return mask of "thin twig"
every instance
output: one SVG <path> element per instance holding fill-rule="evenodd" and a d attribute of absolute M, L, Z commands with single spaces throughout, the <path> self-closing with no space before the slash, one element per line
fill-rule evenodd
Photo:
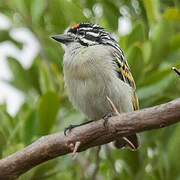
<path fill-rule="evenodd" d="M 180 77 L 180 72 L 176 67 L 172 67 L 172 68 Z"/>
<path fill-rule="evenodd" d="M 129 138 L 123 137 L 121 138 L 126 141 L 131 148 L 132 150 L 136 150 L 137 149 L 134 145 L 130 140 L 127 139 Z"/>
<path fill-rule="evenodd" d="M 119 115 L 119 113 L 117 109 L 110 98 L 107 96 L 106 97 L 112 109 L 114 115 Z"/>
<path fill-rule="evenodd" d="M 73 152 L 72 155 L 74 159 L 76 154 L 78 150 L 78 149 L 80 146 L 81 142 L 79 141 L 77 141 L 74 146 Z"/>

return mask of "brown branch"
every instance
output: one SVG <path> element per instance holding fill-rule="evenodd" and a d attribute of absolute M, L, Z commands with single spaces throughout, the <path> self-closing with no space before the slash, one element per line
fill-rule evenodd
<path fill-rule="evenodd" d="M 134 134 L 136 132 L 142 132 L 147 130 L 158 129 L 175 123 L 180 121 L 180 97 L 179 99 L 172 101 L 168 103 L 137 111 L 129 113 L 125 113 L 117 116 L 111 117 L 108 121 L 108 128 L 103 127 L 104 121 L 103 119 L 78 127 L 74 128 L 66 137 L 62 132 L 42 137 L 24 149 L 15 153 L 4 159 L 0 160 L 0 179 L 3 180 L 14 179 L 18 177 L 32 168 L 46 161 L 72 152 L 77 141 L 81 143 L 77 150 L 79 152 L 83 151 L 91 147 L 102 145 L 114 141 L 118 137 Z"/>

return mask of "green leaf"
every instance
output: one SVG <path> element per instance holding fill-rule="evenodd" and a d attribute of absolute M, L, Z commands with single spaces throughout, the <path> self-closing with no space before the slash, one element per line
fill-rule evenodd
<path fill-rule="evenodd" d="M 169 140 L 167 147 L 168 147 L 168 157 L 170 165 L 171 170 L 173 174 L 179 173 L 180 165 L 178 161 L 179 157 L 180 142 L 180 138 L 179 134 L 180 130 L 180 125 L 176 125 L 178 126 L 174 129 L 174 132 Z"/>
<path fill-rule="evenodd" d="M 33 175 L 33 179 L 41 180 L 42 179 L 54 179 L 59 172 L 58 169 L 60 169 L 55 167 L 58 167 L 58 161 L 57 159 L 53 159 L 53 160 L 48 161 L 40 165 L 34 170 Z"/>
<path fill-rule="evenodd" d="M 152 52 L 152 45 L 150 41 L 145 41 L 147 42 L 143 43 L 142 50 L 143 55 L 143 59 L 146 64 L 150 61 L 150 59 Z"/>
<path fill-rule="evenodd" d="M 10 39 L 9 32 L 6 30 L 0 30 L 0 42 L 2 42 Z"/>
<path fill-rule="evenodd" d="M 12 124 L 13 119 L 4 109 L 0 107 L 0 157 L 2 157 L 3 153 L 3 151 L 6 145 L 7 145 L 7 141 L 13 130 L 13 122 Z"/>
<path fill-rule="evenodd" d="M 144 0 L 144 4 L 146 11 L 149 23 L 151 25 L 155 23 L 158 15 L 159 4 L 159 0 Z"/>
<path fill-rule="evenodd" d="M 1 123 L 0 127 L 0 131 L 4 136 L 5 137 L 7 138 L 8 137 L 11 135 L 13 128 L 13 119 L 8 113 L 8 112 L 1 109 L 0 110 L 0 125 Z"/>
<path fill-rule="evenodd" d="M 26 92 L 30 89 L 31 85 L 29 81 L 29 77 L 28 73 L 17 60 L 11 57 L 8 57 L 8 63 L 12 73 L 13 73 L 13 79 L 9 81 L 10 83 L 10 84 L 19 89 Z"/>
<path fill-rule="evenodd" d="M 161 62 L 162 60 L 163 62 L 165 58 L 170 50 L 170 41 L 171 37 L 173 34 L 173 28 L 172 23 L 167 20 L 168 19 L 162 18 L 154 27 L 152 30 L 152 50 L 153 52 L 151 58 L 154 64 L 154 66 L 156 69 Z"/>
<path fill-rule="evenodd" d="M 171 44 L 171 49 L 174 50 L 179 50 L 180 48 L 180 33 L 176 33 L 178 34 L 173 35 L 171 39 L 170 46 Z"/>
<path fill-rule="evenodd" d="M 43 13 L 46 3 L 46 1 L 44 0 L 32 0 L 31 3 L 31 8 L 32 20 L 34 21 L 38 21 L 41 17 Z"/>
<path fill-rule="evenodd" d="M 54 89 L 52 82 L 50 77 L 51 77 L 49 70 L 49 69 L 46 63 L 42 62 L 40 62 L 39 74 L 40 88 L 42 93 L 47 93 L 45 92 L 50 91 Z"/>
<path fill-rule="evenodd" d="M 31 67 L 28 69 L 27 70 L 28 75 L 29 79 L 29 84 L 31 84 L 31 87 L 39 93 L 40 93 L 40 89 L 39 76 L 39 65 L 38 60 L 40 61 L 42 60 L 37 57 L 38 58 L 34 59 L 34 61 Z"/>
<path fill-rule="evenodd" d="M 159 41 L 164 39 L 161 39 L 166 37 L 168 39 L 169 39 L 169 35 L 173 34 L 172 26 L 172 22 L 171 24 L 167 19 L 163 18 L 161 18 L 159 22 L 156 24 L 152 30 L 152 40 L 157 42 L 157 41 L 162 43 L 159 44 L 163 44 L 163 41 Z M 163 30 L 167 29 L 166 30 L 166 31 Z"/>
<path fill-rule="evenodd" d="M 0 130 L 0 158 L 2 158 L 3 149 L 5 144 L 6 144 L 6 138 L 4 134 L 3 136 L 3 132 L 2 134 Z"/>
<path fill-rule="evenodd" d="M 142 52 L 139 46 L 137 45 L 139 44 L 134 44 L 134 45 L 130 47 L 127 53 L 127 58 L 130 65 L 132 74 L 137 84 L 139 80 L 141 80 L 143 72 L 144 61 L 143 60 Z"/>
<path fill-rule="evenodd" d="M 12 143 L 12 144 L 8 146 L 8 149 L 7 147 L 3 154 L 3 157 L 6 157 L 18 151 L 23 149 L 24 148 L 24 144 L 20 142 L 18 143 Z"/>
<path fill-rule="evenodd" d="M 152 73 L 151 74 L 146 76 L 146 78 L 144 82 L 142 82 L 140 86 L 148 86 L 156 83 L 164 79 L 171 73 L 172 73 L 172 69 L 169 67 L 169 68 L 162 70 L 157 71 Z"/>
<path fill-rule="evenodd" d="M 144 42 L 147 37 L 145 29 L 145 27 L 144 23 L 137 23 L 130 34 L 128 38 L 128 45 L 132 45 L 134 43 L 138 41 L 143 42 Z"/>
<path fill-rule="evenodd" d="M 180 12 L 178 8 L 168 8 L 165 13 L 165 17 L 166 16 L 168 20 L 175 22 L 179 22 L 180 20 Z"/>
<path fill-rule="evenodd" d="M 6 41 L 10 41 L 11 42 L 15 45 L 20 49 L 24 48 L 23 47 L 23 43 L 19 42 L 15 40 L 10 36 L 9 31 L 5 30 L 0 30 L 0 42 Z"/>
<path fill-rule="evenodd" d="M 40 124 L 42 130 L 42 134 L 48 134 L 50 131 L 56 120 L 56 118 L 59 108 L 60 104 L 59 99 L 57 93 L 53 91 L 48 91 L 50 92 L 46 92 L 39 100 L 38 105 L 38 113 Z"/>
<path fill-rule="evenodd" d="M 108 22 L 108 23 L 112 30 L 116 30 L 118 26 L 118 18 L 120 17 L 120 13 L 118 7 L 116 7 L 112 1 L 110 1 L 106 0 L 108 1 L 103 1 L 103 2 L 102 6 L 103 4 L 104 15 L 106 18 Z"/>
<path fill-rule="evenodd" d="M 27 113 L 26 117 L 25 118 L 24 124 L 22 128 L 22 139 L 23 139 L 25 144 L 27 145 L 31 143 L 35 137 L 40 135 L 41 131 L 40 133 L 40 126 L 38 118 L 37 110 L 30 108 Z"/>
<path fill-rule="evenodd" d="M 79 5 L 77 5 L 74 3 L 70 1 L 64 0 L 58 1 L 60 0 L 54 0 L 51 4 L 48 10 L 51 15 L 47 17 L 49 18 L 48 19 L 51 23 L 52 27 L 56 33 L 58 33 L 62 32 L 70 25 L 74 25 L 74 24 L 82 22 L 87 21 L 87 19 L 84 15 L 83 13 L 83 9 L 80 8 Z"/>
<path fill-rule="evenodd" d="M 26 6 L 26 2 L 28 1 L 24 0 L 13 0 L 11 5 L 15 8 L 20 12 L 25 15 L 27 15 L 28 11 L 27 7 Z"/>
<path fill-rule="evenodd" d="M 173 79 L 172 73 L 171 75 L 167 76 L 165 80 L 160 81 L 157 83 L 153 83 L 152 85 L 141 87 L 143 88 L 138 88 L 137 90 L 138 98 L 141 100 L 146 98 L 150 98 L 149 102 L 151 99 L 151 97 L 157 97 L 157 96 L 162 94 L 164 91 L 169 85 L 169 83 L 171 83 Z"/>

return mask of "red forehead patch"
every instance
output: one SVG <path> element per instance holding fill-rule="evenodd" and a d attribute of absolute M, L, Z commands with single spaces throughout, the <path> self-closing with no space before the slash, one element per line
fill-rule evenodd
<path fill-rule="evenodd" d="M 80 24 L 77 24 L 73 26 L 72 29 L 74 29 L 80 26 Z"/>

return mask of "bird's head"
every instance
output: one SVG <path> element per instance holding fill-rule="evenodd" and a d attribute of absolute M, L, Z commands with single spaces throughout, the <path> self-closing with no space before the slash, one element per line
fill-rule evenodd
<path fill-rule="evenodd" d="M 104 28 L 97 24 L 93 24 L 88 22 L 85 22 L 78 24 L 70 28 L 67 32 L 63 34 L 57 35 L 52 36 L 52 38 L 61 43 L 68 45 L 71 43 L 78 43 L 82 45 L 83 46 L 91 46 L 100 44 L 109 45 L 114 47 L 119 50 L 120 48 L 118 44 L 115 40 L 115 39 L 111 37 L 110 33 L 107 32 Z"/>

